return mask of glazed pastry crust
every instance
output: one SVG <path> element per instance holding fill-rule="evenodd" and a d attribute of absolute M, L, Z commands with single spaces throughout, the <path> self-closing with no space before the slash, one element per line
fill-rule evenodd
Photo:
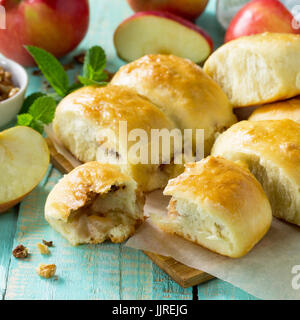
<path fill-rule="evenodd" d="M 133 234 L 136 226 L 144 220 L 143 211 L 144 197 L 138 189 L 135 181 L 121 172 L 117 166 L 108 164 L 101 164 L 98 162 L 89 162 L 76 168 L 68 174 L 63 177 L 55 186 L 50 193 L 45 204 L 45 217 L 52 227 L 58 231 L 74 245 L 82 243 L 99 243 L 109 239 L 115 242 L 121 242 Z M 98 230 L 98 239 L 88 234 L 82 235 L 84 232 L 77 232 L 80 228 L 81 221 L 72 224 L 78 217 L 83 216 L 89 220 L 89 225 L 93 227 L 93 222 L 101 223 L 101 218 L 104 223 L 106 218 L 102 211 L 101 206 L 99 214 L 92 206 L 93 201 L 100 197 L 104 198 L 115 191 L 117 196 L 110 199 L 112 215 L 121 215 L 119 222 L 111 225 L 110 229 L 114 229 L 114 234 L 107 232 L 102 234 Z M 118 188 L 126 190 L 127 194 L 126 202 L 122 204 L 123 208 L 116 209 L 113 202 L 117 200 L 119 196 L 117 194 Z M 106 207 L 110 204 L 105 203 Z"/>
<path fill-rule="evenodd" d="M 240 165 L 222 158 L 211 156 L 197 163 L 187 164 L 185 172 L 175 179 L 170 180 L 164 192 L 165 195 L 171 195 L 172 199 L 169 206 L 169 214 L 166 220 L 154 218 L 159 227 L 168 232 L 174 233 L 223 255 L 234 257 L 240 257 L 247 253 L 264 235 L 270 227 L 272 216 L 270 204 L 260 184 L 244 165 Z"/>
<path fill-rule="evenodd" d="M 238 38 L 223 45 L 209 57 L 204 66 L 204 71 L 218 83 L 227 95 L 230 101 L 234 107 L 243 107 L 263 104 L 290 98 L 300 94 L 300 61 L 299 57 L 300 47 L 300 35 L 279 33 L 264 33 L 261 34 Z"/>
<path fill-rule="evenodd" d="M 129 133 L 136 129 L 142 129 L 147 133 L 148 141 L 148 163 L 150 163 L 151 149 L 151 129 L 166 129 L 170 130 L 175 129 L 174 123 L 163 114 L 162 111 L 145 98 L 142 97 L 129 88 L 118 86 L 109 85 L 105 87 L 84 87 L 72 93 L 62 100 L 58 106 L 53 123 L 53 128 L 55 133 L 58 138 L 80 161 L 85 162 L 96 160 L 100 162 L 116 163 L 120 160 L 120 165 L 124 171 L 135 179 L 141 187 L 143 191 L 151 191 L 158 188 L 164 187 L 170 177 L 174 177 L 175 172 L 181 172 L 181 166 L 166 165 L 162 171 L 160 165 L 164 159 L 161 159 L 159 164 L 145 164 L 137 163 L 139 159 L 135 157 L 135 153 L 129 152 L 131 147 L 139 141 L 131 137 Z M 128 135 L 128 139 L 120 133 L 121 123 L 126 125 Z M 171 145 L 170 156 L 172 162 L 173 150 Z M 162 158 L 161 151 L 159 156 Z"/>
<path fill-rule="evenodd" d="M 221 156 L 233 161 L 238 160 L 246 162 L 253 173 L 263 186 L 270 200 L 272 207 L 275 216 L 293 223 L 300 225 L 300 130 L 300 124 L 288 119 L 283 120 L 247 121 L 238 122 L 217 138 L 211 154 L 217 156 Z"/>
<path fill-rule="evenodd" d="M 269 120 L 274 120 L 289 119 L 300 123 L 300 95 L 298 97 L 284 101 L 275 102 L 261 107 L 257 109 L 253 112 L 249 118 L 250 121 Z"/>
<path fill-rule="evenodd" d="M 126 86 L 135 90 L 140 94 L 146 97 L 161 109 L 167 116 L 173 120 L 176 126 L 182 130 L 187 129 L 204 129 L 206 154 L 208 154 L 215 139 L 215 134 L 224 130 L 236 122 L 231 106 L 226 96 L 219 86 L 209 77 L 207 76 L 199 66 L 189 60 L 171 55 L 154 54 L 145 56 L 120 68 L 112 80 L 112 84 Z"/>
<path fill-rule="evenodd" d="M 107 164 L 101 164 L 97 162 L 89 162 L 76 168 L 70 173 L 64 176 L 49 195 L 46 205 L 46 216 L 50 216 L 53 218 L 62 220 L 66 222 L 70 216 L 71 212 L 85 205 L 89 198 L 89 193 L 105 194 L 109 191 L 112 185 L 119 185 L 133 182 L 129 177 L 121 173 L 119 169 L 116 166 Z"/>

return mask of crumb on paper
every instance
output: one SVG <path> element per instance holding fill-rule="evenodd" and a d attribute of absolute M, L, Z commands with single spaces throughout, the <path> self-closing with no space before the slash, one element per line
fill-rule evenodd
<path fill-rule="evenodd" d="M 25 246 L 21 245 L 18 245 L 13 251 L 12 253 L 15 258 L 22 259 L 26 258 L 28 255 L 28 250 Z"/>
<path fill-rule="evenodd" d="M 50 241 L 42 240 L 43 244 L 49 247 L 53 247 L 53 241 Z"/>
<path fill-rule="evenodd" d="M 56 271 L 56 265 L 54 264 L 47 264 L 49 265 L 44 264 L 40 264 L 36 269 L 36 271 L 41 277 L 46 278 L 50 278 L 54 276 Z"/>
<path fill-rule="evenodd" d="M 41 243 L 37 243 L 37 247 L 39 250 L 41 254 L 46 254 L 46 255 L 50 254 L 50 253 L 49 249 L 47 245 Z"/>

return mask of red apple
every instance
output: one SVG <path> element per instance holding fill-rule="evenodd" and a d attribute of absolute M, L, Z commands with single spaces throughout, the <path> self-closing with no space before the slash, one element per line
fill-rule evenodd
<path fill-rule="evenodd" d="M 24 45 L 34 45 L 42 48 L 52 53 L 57 57 L 63 56 L 74 49 L 81 41 L 87 32 L 89 20 L 89 7 L 88 0 L 0 0 L 0 5 L 4 6 L 6 10 L 6 29 L 0 31 L 0 52 L 9 58 L 14 60 L 25 66 L 34 65 L 34 61 L 24 47 Z"/>
<path fill-rule="evenodd" d="M 227 42 L 240 37 L 264 32 L 287 33 L 293 33 L 300 34 L 300 29 L 294 29 L 292 26 L 293 16 L 279 0 L 253 0 L 248 3 L 238 12 L 230 23 L 225 36 L 225 42 Z"/>
<path fill-rule="evenodd" d="M 195 20 L 204 10 L 209 0 L 127 0 L 132 9 L 136 12 L 143 11 L 165 11 L 173 13 L 177 15 L 191 20 Z"/>
<path fill-rule="evenodd" d="M 123 21 L 116 30 L 114 36 L 114 42 L 116 50 L 120 58 L 126 61 L 133 61 L 147 54 L 156 54 L 158 53 L 173 54 L 180 57 L 188 58 L 196 63 L 201 63 L 209 56 L 213 49 L 213 42 L 209 35 L 199 27 L 191 22 L 173 14 L 165 12 L 148 11 L 137 13 Z"/>

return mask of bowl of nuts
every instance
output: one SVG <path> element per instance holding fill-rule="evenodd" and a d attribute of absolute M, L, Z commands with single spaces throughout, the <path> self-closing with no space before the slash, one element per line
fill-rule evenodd
<path fill-rule="evenodd" d="M 23 67 L 17 63 L 9 59 L 0 56 L 0 127 L 2 127 L 12 120 L 13 120 L 20 110 L 24 101 L 24 98 L 28 83 L 28 77 L 27 73 Z"/>

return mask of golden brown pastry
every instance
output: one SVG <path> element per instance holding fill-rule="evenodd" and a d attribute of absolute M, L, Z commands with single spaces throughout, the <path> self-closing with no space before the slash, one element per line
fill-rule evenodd
<path fill-rule="evenodd" d="M 217 156 L 221 156 L 233 161 L 240 160 L 246 163 L 251 171 L 261 183 L 270 201 L 274 216 L 295 224 L 300 225 L 300 124 L 291 120 L 267 120 L 265 121 L 243 121 L 234 125 L 218 137 L 212 151 L 212 155 Z"/>
<path fill-rule="evenodd" d="M 103 163 L 119 163 L 124 172 L 135 179 L 143 191 L 151 191 L 165 186 L 169 178 L 175 176 L 181 172 L 183 166 L 171 164 L 174 157 L 174 148 L 170 147 L 170 151 L 167 155 L 163 155 L 159 147 L 158 151 L 160 158 L 157 164 L 151 164 L 151 129 L 175 129 L 175 125 L 152 103 L 129 88 L 109 85 L 105 87 L 84 87 L 72 93 L 62 100 L 57 108 L 53 124 L 53 128 L 57 137 L 80 161 L 86 162 L 96 160 Z M 139 141 L 145 146 L 143 154 L 146 159 L 139 157 L 139 151 L 135 153 L 133 148 Z M 138 133 L 141 128 L 147 134 L 146 141 L 148 145 L 133 133 Z M 153 149 L 158 146 L 152 145 Z"/>
<path fill-rule="evenodd" d="M 89 162 L 78 167 L 68 174 L 64 176 L 52 190 L 47 199 L 45 207 L 45 217 L 49 224 L 66 238 L 71 244 L 75 245 L 85 243 L 100 243 L 108 239 L 117 243 L 123 241 L 133 234 L 136 226 L 144 220 L 143 213 L 144 198 L 138 189 L 135 181 L 121 172 L 117 166 L 95 162 Z"/>
<path fill-rule="evenodd" d="M 249 170 L 240 165 L 222 158 L 211 156 L 197 163 L 187 164 L 185 172 L 169 182 L 163 194 L 172 196 L 168 209 L 168 215 L 164 217 L 152 215 L 153 222 L 166 232 L 174 233 L 220 254 L 235 258 L 245 255 L 266 233 L 270 226 L 272 218 L 271 207 L 262 187 Z"/>
<path fill-rule="evenodd" d="M 300 94 L 300 35 L 279 33 L 265 33 L 244 37 L 242 37 L 224 44 L 209 57 L 204 66 L 204 71 L 218 83 L 227 95 L 231 103 L 236 107 L 242 107 L 262 104 L 290 98 Z"/>
<path fill-rule="evenodd" d="M 152 55 L 147 55 L 133 62 L 122 67 L 114 76 L 111 83 L 115 85 L 121 85 L 129 87 L 135 90 L 140 94 L 146 97 L 160 108 L 167 116 L 173 120 L 176 126 L 182 130 L 187 129 L 204 129 L 205 139 L 205 154 L 209 153 L 217 133 L 221 132 L 236 122 L 231 106 L 226 96 L 219 86 L 209 77 L 205 74 L 199 66 L 189 60 L 171 55 L 154 54 Z"/>
<path fill-rule="evenodd" d="M 265 120 L 275 120 L 288 119 L 293 120 L 300 123 L 300 95 L 298 97 L 284 101 L 277 102 L 266 105 L 259 108 L 254 111 L 248 119 L 252 121 Z"/>

